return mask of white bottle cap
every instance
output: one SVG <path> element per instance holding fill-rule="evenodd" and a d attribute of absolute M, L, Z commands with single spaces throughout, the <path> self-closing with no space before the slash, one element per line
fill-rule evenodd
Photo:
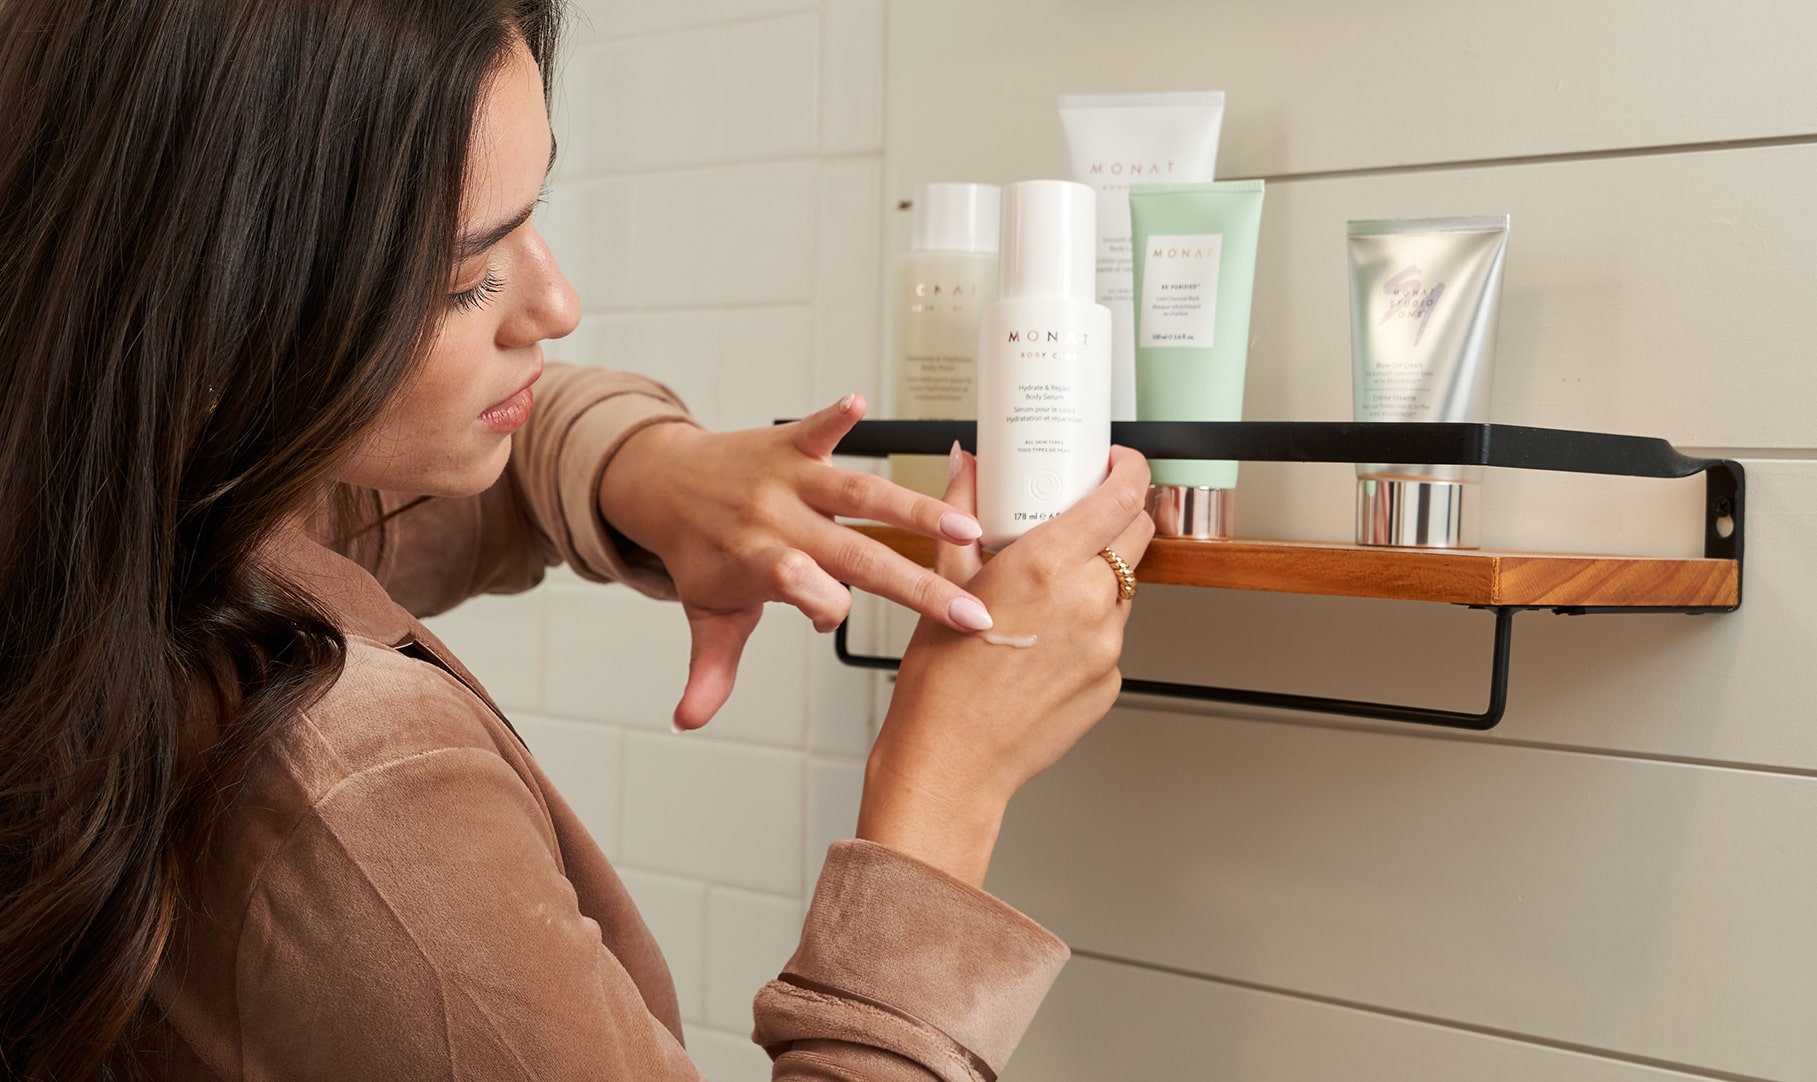
<path fill-rule="evenodd" d="M 996 253 L 999 243 L 1001 189 L 994 185 L 948 182 L 920 184 L 915 190 L 911 247 L 916 251 Z"/>
<path fill-rule="evenodd" d="M 1003 299 L 1042 297 L 1095 302 L 1097 241 L 1096 234 L 1096 191 L 1085 185 L 1066 181 L 1038 180 L 1011 184 L 1003 190 L 999 297 Z"/>

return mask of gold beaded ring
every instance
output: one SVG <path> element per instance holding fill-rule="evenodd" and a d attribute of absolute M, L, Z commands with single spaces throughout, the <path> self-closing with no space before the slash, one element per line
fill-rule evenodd
<path fill-rule="evenodd" d="M 1137 594 L 1138 583 L 1133 571 L 1125 560 L 1113 550 L 1106 548 L 1099 554 L 1108 562 L 1118 579 L 1119 601 L 1129 601 Z"/>

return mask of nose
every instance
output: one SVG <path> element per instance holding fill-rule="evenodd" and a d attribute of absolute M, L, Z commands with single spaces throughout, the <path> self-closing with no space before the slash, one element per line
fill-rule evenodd
<path fill-rule="evenodd" d="M 575 330 L 581 320 L 581 303 L 577 293 L 562 272 L 552 252 L 539 234 L 534 234 L 524 253 L 522 270 L 525 280 L 525 287 L 514 315 L 500 326 L 501 345 L 517 347 L 533 345 L 540 341 L 565 337 Z"/>

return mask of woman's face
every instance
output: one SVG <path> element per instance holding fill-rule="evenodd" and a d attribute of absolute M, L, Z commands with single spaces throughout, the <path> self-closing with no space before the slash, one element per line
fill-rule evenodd
<path fill-rule="evenodd" d="M 510 454 L 511 435 L 530 415 L 533 384 L 544 368 L 540 341 L 568 335 L 579 322 L 580 302 L 531 222 L 554 154 L 540 74 L 531 53 L 519 42 L 496 75 L 479 108 L 467 170 L 459 236 L 443 322 L 419 373 L 340 477 L 348 483 L 404 494 L 471 495 L 487 489 L 500 475 Z"/>

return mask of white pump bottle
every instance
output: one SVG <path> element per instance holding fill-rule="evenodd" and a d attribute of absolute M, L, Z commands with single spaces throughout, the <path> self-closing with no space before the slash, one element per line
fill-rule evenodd
<path fill-rule="evenodd" d="M 978 353 L 978 503 L 984 546 L 997 549 L 1065 510 L 1104 482 L 1108 472 L 1112 354 L 1111 311 L 1095 301 L 1096 245 L 1096 194 L 1086 185 L 1044 179 L 1009 185 L 1002 194 L 999 299 L 983 312 Z"/>

